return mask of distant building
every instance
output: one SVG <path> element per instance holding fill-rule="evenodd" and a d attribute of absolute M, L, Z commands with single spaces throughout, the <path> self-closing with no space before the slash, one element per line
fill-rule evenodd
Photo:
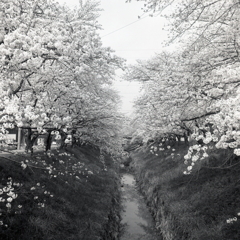
<path fill-rule="evenodd" d="M 0 144 L 4 144 L 5 145 L 4 148 L 6 148 L 6 144 L 8 145 L 7 149 L 16 149 L 17 147 L 18 141 L 18 137 L 19 133 L 18 128 L 16 125 L 15 127 L 11 129 L 7 129 L 8 133 L 7 135 L 6 133 L 6 139 L 4 141 L 0 141 Z"/>

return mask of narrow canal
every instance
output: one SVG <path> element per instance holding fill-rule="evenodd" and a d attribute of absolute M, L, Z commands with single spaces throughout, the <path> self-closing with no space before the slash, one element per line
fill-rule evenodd
<path fill-rule="evenodd" d="M 132 174 L 125 173 L 122 178 L 122 184 L 123 206 L 122 219 L 123 231 L 122 229 L 120 240 L 159 240 L 163 239 L 159 237 L 155 231 L 153 219 L 150 213 L 147 208 L 143 198 L 136 188 L 136 183 Z"/>

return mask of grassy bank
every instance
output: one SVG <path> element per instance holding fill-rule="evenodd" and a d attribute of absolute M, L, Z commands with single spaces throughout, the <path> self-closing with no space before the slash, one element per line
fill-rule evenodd
<path fill-rule="evenodd" d="M 46 240 L 55 239 L 89 240 L 106 239 L 113 239 L 117 236 L 119 216 L 119 181 L 116 169 L 111 158 L 107 156 L 100 155 L 99 151 L 93 148 L 87 147 L 68 149 L 68 151 L 61 151 L 55 150 L 47 155 L 41 152 L 36 153 L 31 157 L 27 155 L 11 154 L 0 155 L 0 176 L 1 180 L 0 185 L 0 239 L 19 239 L 23 240 L 28 239 L 42 239 Z"/>
<path fill-rule="evenodd" d="M 165 240 L 178 240 L 182 239 L 197 240 L 228 240 L 239 239 L 240 233 L 240 216 L 237 215 L 240 213 L 240 168 L 239 159 L 234 159 L 225 161 L 228 157 L 228 153 L 223 151 L 218 151 L 212 154 L 208 161 L 196 167 L 192 174 L 188 175 L 182 174 L 186 169 L 183 156 L 186 154 L 187 150 L 186 146 L 179 146 L 161 151 L 154 151 L 150 152 L 151 148 L 148 145 L 132 152 L 131 156 L 133 160 L 132 165 L 136 172 L 136 176 L 141 190 L 144 194 L 154 216 L 156 221 L 156 226 L 162 233 Z"/>

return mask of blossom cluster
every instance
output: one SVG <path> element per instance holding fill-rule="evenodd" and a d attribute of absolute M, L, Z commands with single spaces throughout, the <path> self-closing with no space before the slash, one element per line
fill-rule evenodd
<path fill-rule="evenodd" d="M 21 183 L 15 182 L 13 181 L 12 177 L 8 177 L 6 183 L 3 178 L 2 181 L 2 186 L 0 189 L 0 207 L 1 205 L 0 214 L 0 226 L 4 227 L 8 227 L 8 225 L 5 221 L 4 223 L 4 217 L 7 216 L 5 215 L 10 213 L 15 214 L 20 214 L 21 212 L 22 205 L 17 204 L 16 199 L 19 197 L 17 192 L 22 185 Z"/>
<path fill-rule="evenodd" d="M 196 151 L 190 147 L 188 153 L 184 158 L 189 161 L 190 165 L 185 173 L 186 174 L 190 173 L 195 162 L 200 159 L 201 160 L 208 157 L 207 149 L 214 149 L 212 148 L 221 149 L 227 149 L 232 150 L 233 154 L 240 156 L 240 97 L 239 95 L 240 91 L 238 88 L 235 94 L 226 98 L 222 98 L 222 99 L 214 103 L 214 106 L 206 110 L 210 111 L 217 108 L 218 111 L 214 114 L 212 114 L 207 118 L 203 121 L 200 127 L 194 129 L 194 132 L 191 136 L 191 138 L 198 142 L 201 140 L 203 144 L 198 145 L 198 149 L 195 149 Z"/>
<path fill-rule="evenodd" d="M 46 186 L 44 185 L 39 182 L 30 188 L 30 190 L 33 196 L 33 199 L 39 208 L 44 208 L 47 201 L 47 197 L 53 198 L 55 196 L 50 191 L 46 190 Z"/>
<path fill-rule="evenodd" d="M 54 156 L 54 162 L 50 163 L 49 164 L 45 159 L 38 156 L 35 157 L 39 160 L 37 161 L 34 159 L 26 159 L 25 161 L 21 161 L 21 166 L 24 170 L 25 169 L 29 166 L 30 167 L 37 167 L 42 169 L 48 174 L 50 179 L 55 178 L 62 178 L 70 176 L 80 180 L 79 175 L 79 174 L 86 177 L 87 178 L 91 175 L 92 175 L 99 172 L 98 171 L 94 171 L 85 166 L 86 165 L 82 162 L 75 162 L 75 159 L 73 154 L 65 152 L 60 152 L 58 149 L 57 152 L 58 154 L 50 152 L 47 153 L 49 158 Z M 104 155 L 100 155 L 100 161 L 103 165 L 103 170 L 107 172 L 107 167 L 105 162 Z M 69 158 L 66 160 L 65 156 Z M 65 157 L 62 160 L 61 157 Z M 57 165 L 58 167 L 55 166 Z"/>
<path fill-rule="evenodd" d="M 166 148 L 164 148 L 162 143 L 161 143 L 157 145 L 152 145 L 150 148 L 150 153 L 156 156 L 159 156 L 159 152 L 158 154 L 159 150 L 161 152 L 165 150 L 170 150 L 170 148 L 172 152 L 175 152 L 175 148 L 173 148 L 169 145 L 166 146 Z M 175 154 L 173 153 L 171 153 L 172 158 L 173 158 Z"/>
<path fill-rule="evenodd" d="M 231 223 L 232 225 L 232 223 L 237 221 L 237 217 L 232 217 L 234 218 L 230 218 L 226 220 L 227 223 Z"/>
<path fill-rule="evenodd" d="M 189 147 L 187 154 L 184 157 L 185 161 L 183 162 L 188 166 L 186 171 L 184 171 L 184 174 L 190 174 L 192 171 L 193 167 L 196 163 L 198 160 L 202 160 L 208 157 L 209 156 L 207 152 L 208 147 L 206 146 L 201 146 L 200 144 L 196 144 L 194 145 Z"/>
<path fill-rule="evenodd" d="M 13 183 L 13 181 L 11 177 L 9 177 L 7 182 L 5 186 L 1 189 L 0 188 L 0 193 L 1 197 L 0 198 L 0 202 L 5 203 L 6 203 L 6 207 L 9 209 L 11 209 L 11 204 L 18 196 L 19 195 L 14 192 L 16 186 L 20 186 L 20 184 L 18 183 Z"/>
<path fill-rule="evenodd" d="M 232 217 L 234 218 L 230 218 L 225 221 L 229 224 L 231 223 L 232 224 L 238 220 L 239 219 L 236 217 Z M 238 218 L 240 215 L 240 212 L 238 212 L 237 214 Z"/>

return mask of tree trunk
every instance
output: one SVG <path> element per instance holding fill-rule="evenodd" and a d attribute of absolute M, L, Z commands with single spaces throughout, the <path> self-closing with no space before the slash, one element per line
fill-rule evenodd
<path fill-rule="evenodd" d="M 176 136 L 174 135 L 170 135 L 169 138 L 169 145 L 172 147 L 174 147 L 176 143 Z"/>
<path fill-rule="evenodd" d="M 188 136 L 185 132 L 184 134 L 184 137 L 185 145 L 189 146 L 187 145 L 189 145 Z"/>
<path fill-rule="evenodd" d="M 30 149 L 31 154 L 32 156 L 33 152 L 33 146 L 37 138 L 38 138 L 39 134 L 35 132 L 33 132 L 31 128 L 27 128 L 29 129 L 26 129 L 25 134 L 25 142 L 26 144 L 25 151 L 27 154 Z"/>
<path fill-rule="evenodd" d="M 59 131 L 60 133 L 61 139 L 61 143 L 59 149 L 63 149 L 67 146 L 66 145 L 65 141 L 67 137 L 67 133 L 63 132 L 64 131 Z"/>
<path fill-rule="evenodd" d="M 77 145 L 76 131 L 77 130 L 72 130 L 72 142 L 71 146 L 72 148 Z"/>
<path fill-rule="evenodd" d="M 182 144 L 181 143 L 181 137 L 183 136 L 179 135 L 176 135 L 178 141 L 178 145 Z"/>
<path fill-rule="evenodd" d="M 48 130 L 47 133 L 48 131 L 47 139 L 46 137 L 46 142 L 45 151 L 48 152 L 46 151 L 51 150 L 52 139 L 52 135 L 51 134 L 52 130 Z"/>
<path fill-rule="evenodd" d="M 25 152 L 28 153 L 29 149 L 32 154 L 33 150 L 31 144 L 31 138 L 32 132 L 31 128 L 27 129 L 26 129 L 24 134 L 26 146 L 25 148 Z"/>

